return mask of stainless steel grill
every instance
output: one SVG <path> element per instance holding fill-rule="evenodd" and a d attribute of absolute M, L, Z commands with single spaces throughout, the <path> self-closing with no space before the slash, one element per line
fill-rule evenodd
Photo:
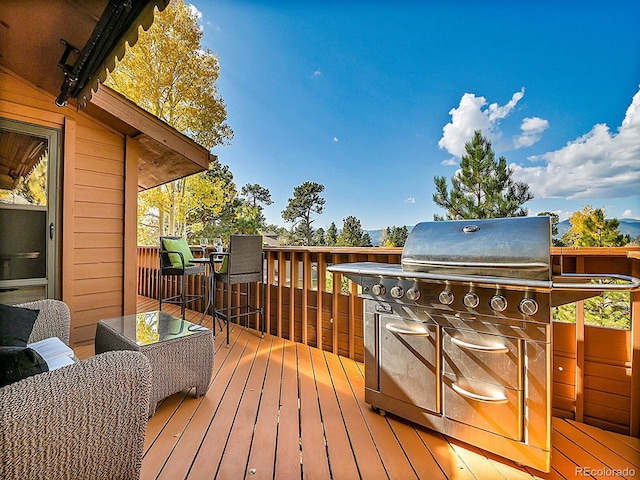
<path fill-rule="evenodd" d="M 545 472 L 549 471 L 551 448 L 551 307 L 596 295 L 605 290 L 636 290 L 640 288 L 640 279 L 618 275 L 591 276 L 579 275 L 553 275 L 550 254 L 550 221 L 548 217 L 519 217 L 521 218 L 420 223 L 413 228 L 403 250 L 401 265 L 364 262 L 334 265 L 329 270 L 341 273 L 361 285 L 365 304 L 364 327 L 365 357 L 365 400 L 383 413 L 389 412 Z M 622 280 L 622 284 L 593 284 L 588 281 L 601 278 Z"/>

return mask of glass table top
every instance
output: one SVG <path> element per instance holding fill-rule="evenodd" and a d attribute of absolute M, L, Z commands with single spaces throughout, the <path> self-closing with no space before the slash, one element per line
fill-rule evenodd
<path fill-rule="evenodd" d="M 114 330 L 135 343 L 140 346 L 149 345 L 203 332 L 208 330 L 207 328 L 184 320 L 164 312 L 154 311 L 101 320 Z"/>

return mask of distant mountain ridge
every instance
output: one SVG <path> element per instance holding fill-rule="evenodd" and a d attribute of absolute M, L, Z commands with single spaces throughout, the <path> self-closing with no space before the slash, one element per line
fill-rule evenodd
<path fill-rule="evenodd" d="M 632 240 L 640 236 L 640 219 L 626 218 L 621 218 L 617 220 L 621 223 L 618 228 L 619 232 L 624 235 L 628 234 Z M 383 229 L 379 229 L 377 230 L 365 230 L 370 236 L 373 246 L 379 246 L 381 240 Z M 561 237 L 570 227 L 570 223 L 568 219 L 558 223 L 558 234 L 555 238 Z M 409 233 L 414 226 L 407 226 Z"/>

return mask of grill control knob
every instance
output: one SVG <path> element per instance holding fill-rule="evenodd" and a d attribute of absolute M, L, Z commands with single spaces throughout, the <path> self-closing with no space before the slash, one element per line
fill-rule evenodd
<path fill-rule="evenodd" d="M 503 312 L 507 307 L 507 301 L 505 297 L 501 295 L 495 295 L 491 298 L 490 303 L 491 309 L 497 312 Z"/>
<path fill-rule="evenodd" d="M 480 300 L 477 294 L 473 292 L 469 292 L 464 295 L 463 301 L 464 305 L 468 307 L 469 308 L 475 308 L 479 305 L 480 301 Z"/>
<path fill-rule="evenodd" d="M 413 301 L 417 301 L 420 297 L 420 292 L 417 288 L 413 287 L 408 290 L 407 289 L 406 295 L 409 300 Z"/>
<path fill-rule="evenodd" d="M 384 285 L 380 284 L 374 284 L 371 289 L 374 295 L 379 296 L 384 295 L 386 292 Z"/>
<path fill-rule="evenodd" d="M 454 295 L 448 290 L 444 290 L 439 294 L 438 298 L 440 303 L 445 305 L 449 305 L 453 303 L 454 299 Z"/>
<path fill-rule="evenodd" d="M 525 298 L 520 301 L 519 307 L 518 307 L 521 313 L 531 316 L 536 314 L 538 310 L 538 303 L 533 299 L 529 298 Z"/>
<path fill-rule="evenodd" d="M 403 297 L 405 292 L 404 293 L 404 289 L 400 286 L 395 286 L 391 288 L 390 293 L 393 298 L 399 299 Z"/>

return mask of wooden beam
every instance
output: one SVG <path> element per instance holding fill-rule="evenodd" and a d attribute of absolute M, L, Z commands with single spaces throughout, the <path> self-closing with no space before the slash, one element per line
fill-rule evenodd
<path fill-rule="evenodd" d="M 62 243 L 62 260 L 61 264 L 62 272 L 62 299 L 69 307 L 72 313 L 75 309 L 74 294 L 74 285 L 75 281 L 74 266 L 75 234 L 74 230 L 75 196 L 76 138 L 76 120 L 66 117 L 64 121 L 64 129 L 62 150 L 64 158 L 59 158 L 59 163 L 62 173 L 62 234 L 58 237 Z"/>
<path fill-rule="evenodd" d="M 137 287 L 137 267 L 137 200 L 138 184 L 137 180 L 138 162 L 138 142 L 126 136 L 125 143 L 125 167 L 124 190 L 124 248 L 123 259 L 124 263 L 123 272 L 123 315 L 135 314 L 136 310 L 136 296 L 134 293 Z"/>

